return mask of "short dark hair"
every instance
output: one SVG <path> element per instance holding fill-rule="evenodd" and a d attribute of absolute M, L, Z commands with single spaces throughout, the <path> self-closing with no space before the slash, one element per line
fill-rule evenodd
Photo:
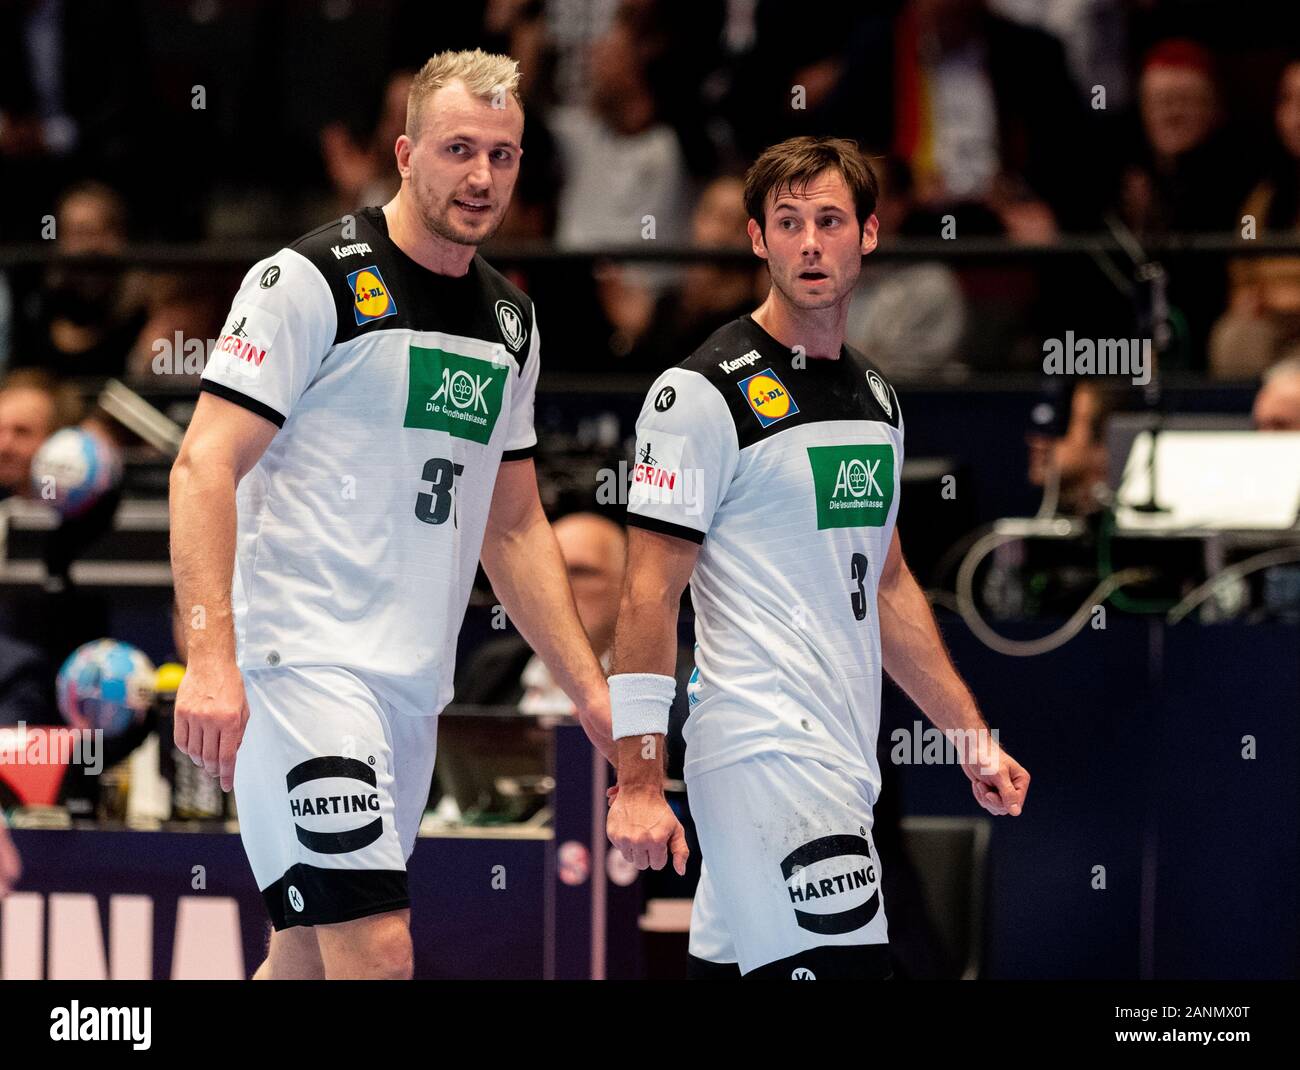
<path fill-rule="evenodd" d="M 879 194 L 879 180 L 870 162 L 853 140 L 831 137 L 799 136 L 766 148 L 746 173 L 744 197 L 747 214 L 758 222 L 761 230 L 765 233 L 765 208 L 768 194 L 788 187 L 792 192 L 828 169 L 834 168 L 841 174 L 853 198 L 860 228 L 874 212 Z"/>

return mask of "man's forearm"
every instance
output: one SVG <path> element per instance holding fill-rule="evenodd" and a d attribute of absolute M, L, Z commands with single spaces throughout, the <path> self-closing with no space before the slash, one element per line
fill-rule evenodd
<path fill-rule="evenodd" d="M 235 659 L 235 646 L 230 594 L 233 571 L 236 524 L 235 483 L 233 471 L 191 463 L 181 459 L 173 469 L 170 481 L 170 545 L 177 609 L 188 639 L 187 662 Z"/>
<path fill-rule="evenodd" d="M 481 561 L 501 605 L 531 648 L 542 658 L 559 687 L 575 702 L 581 714 L 597 704 L 606 685 L 603 672 L 578 617 L 563 558 L 549 524 L 541 512 L 520 527 L 484 540 Z M 610 726 L 603 726 L 606 737 Z"/>
<path fill-rule="evenodd" d="M 661 592 L 639 592 L 634 583 L 624 596 L 620 607 L 610 674 L 642 673 L 674 677 L 676 665 L 676 631 L 679 600 L 666 601 Z M 661 792 L 666 761 L 664 736 L 657 733 L 646 737 L 631 736 L 616 741 L 618 749 L 618 778 L 621 790 L 646 788 Z"/>
<path fill-rule="evenodd" d="M 932 722 L 940 729 L 972 730 L 986 727 L 973 695 L 953 665 L 929 603 L 906 564 L 900 563 L 892 580 L 882 580 L 878 595 L 883 668 Z"/>

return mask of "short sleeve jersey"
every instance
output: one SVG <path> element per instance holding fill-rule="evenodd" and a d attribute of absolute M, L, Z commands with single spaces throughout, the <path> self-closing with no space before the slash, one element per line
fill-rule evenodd
<path fill-rule="evenodd" d="M 346 237 L 342 222 L 328 223 L 257 264 L 245 276 L 203 376 L 202 389 L 258 413 L 281 428 L 238 488 L 236 562 L 232 594 L 239 665 L 244 669 L 319 664 L 356 668 L 387 684 L 415 713 L 434 714 L 451 698 L 456 641 L 469 597 L 500 462 L 528 457 L 535 449 L 533 410 L 540 340 L 530 299 L 476 255 L 464 277 L 439 276 L 411 260 L 390 240 L 383 210 L 369 207 L 353 217 Z"/>
<path fill-rule="evenodd" d="M 718 330 L 690 357 L 655 380 L 639 415 L 627 523 L 703 544 L 690 585 L 696 617 L 696 671 L 691 681 L 685 772 L 688 777 L 773 749 L 833 763 L 868 781 L 878 794 L 879 770 L 875 755 L 882 679 L 877 586 L 896 523 L 903 456 L 903 422 L 896 393 L 861 354 L 845 346 L 836 359 L 799 359 L 745 315 Z"/>

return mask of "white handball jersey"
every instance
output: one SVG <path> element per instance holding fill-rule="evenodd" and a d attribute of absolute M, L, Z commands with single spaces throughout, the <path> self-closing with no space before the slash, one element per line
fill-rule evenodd
<path fill-rule="evenodd" d="M 837 359 L 808 359 L 797 369 L 791 353 L 746 315 L 719 329 L 689 359 L 658 377 L 641 409 L 627 520 L 632 525 L 702 543 L 690 586 L 696 617 L 696 671 L 691 684 L 691 711 L 685 729 L 687 778 L 771 750 L 823 760 L 866 779 L 879 794 L 876 754 L 882 672 L 876 589 L 895 526 L 903 451 L 903 424 L 896 393 L 864 357 L 845 346 Z"/>
<path fill-rule="evenodd" d="M 355 217 L 355 236 L 342 237 L 341 223 L 327 224 L 254 266 L 245 277 L 203 377 L 202 389 L 258 413 L 281 428 L 258 463 L 239 485 L 236 565 L 232 593 L 239 663 L 244 670 L 273 666 L 332 665 L 360 669 L 390 687 L 414 713 L 435 714 L 451 699 L 456 641 L 474 578 L 499 463 L 531 456 L 536 445 L 532 413 L 540 355 L 531 300 L 476 255 L 465 277 L 440 276 L 411 261 L 389 238 L 383 210 L 368 207 Z"/>

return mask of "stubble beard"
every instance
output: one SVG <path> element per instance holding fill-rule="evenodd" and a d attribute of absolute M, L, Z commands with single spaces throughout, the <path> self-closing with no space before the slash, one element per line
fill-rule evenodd
<path fill-rule="evenodd" d="M 419 206 L 422 221 L 426 229 L 434 235 L 455 244 L 476 247 L 486 242 L 498 229 L 504 217 L 504 211 L 494 218 L 490 219 L 487 227 L 482 233 L 476 234 L 456 228 L 451 222 L 452 203 L 450 198 L 439 207 L 425 202 L 422 198 Z"/>

